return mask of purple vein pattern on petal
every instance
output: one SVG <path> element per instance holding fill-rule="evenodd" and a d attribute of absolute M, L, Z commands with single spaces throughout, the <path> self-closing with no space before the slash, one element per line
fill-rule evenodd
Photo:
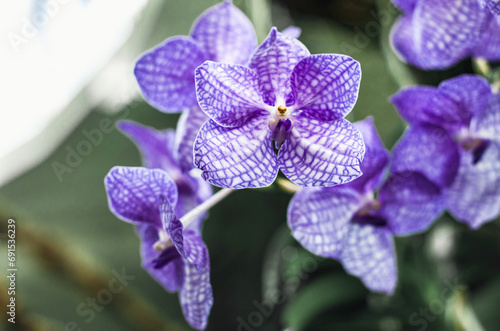
<path fill-rule="evenodd" d="M 198 105 L 196 105 L 182 113 L 181 117 L 179 119 L 176 130 L 175 145 L 179 166 L 184 173 L 195 167 L 194 166 L 193 159 L 193 148 L 196 137 L 201 127 L 209 118 L 201 109 Z"/>
<path fill-rule="evenodd" d="M 360 165 L 363 159 L 365 151 L 364 143 L 360 133 L 353 125 L 346 120 L 342 119 L 332 122 L 323 122 L 300 115 L 294 117 L 294 126 L 291 131 L 288 138 L 279 150 L 278 159 L 280 170 L 295 184 L 305 187 L 328 187 L 349 182 L 361 175 Z"/>
<path fill-rule="evenodd" d="M 459 159 L 460 158 L 457 143 L 448 134 L 444 129 L 434 126 L 412 125 L 404 134 L 395 147 L 393 153 L 393 159 L 391 165 L 391 171 L 394 173 L 417 172 L 421 173 L 438 186 L 443 187 L 451 184 L 457 174 Z"/>
<path fill-rule="evenodd" d="M 141 240 L 141 249 L 142 265 L 164 288 L 171 292 L 177 291 L 182 285 L 184 281 L 184 264 L 179 254 L 179 257 L 160 269 L 154 268 L 152 263 L 154 259 L 158 258 L 161 253 L 153 247 L 154 243 L 158 241 L 159 238 L 158 233 L 158 229 L 154 226 L 143 224 L 141 224 L 136 227 Z"/>
<path fill-rule="evenodd" d="M 484 138 L 500 142 L 500 94 L 494 94 L 490 101 L 489 105 L 484 111 L 480 113 L 472 119 L 471 124 L 471 131 L 478 135 L 480 138 Z"/>
<path fill-rule="evenodd" d="M 392 39 L 394 47 L 406 61 L 423 69 L 440 69 L 447 68 L 468 55 L 479 39 L 483 30 L 487 13 L 478 5 L 477 0 L 462 0 L 460 4 L 451 6 L 448 0 L 420 0 L 416 5 L 413 12 L 400 18 L 394 26 L 392 33 Z"/>
<path fill-rule="evenodd" d="M 500 15 L 500 1 L 498 0 L 479 0 L 479 2 L 483 7 L 487 8 L 494 14 Z"/>
<path fill-rule="evenodd" d="M 247 67 L 239 65 L 230 65 L 207 61 L 196 69 L 196 88 L 199 104 L 203 111 L 212 119 L 220 125 L 230 127 L 235 127 L 240 126 L 256 115 L 263 112 L 262 108 L 265 106 L 259 93 L 259 80 L 255 72 Z"/>
<path fill-rule="evenodd" d="M 381 206 L 380 213 L 386 220 L 388 224 L 388 228 L 396 235 L 405 235 L 425 231 L 435 219 L 444 211 L 445 205 L 444 195 L 441 192 L 440 188 L 431 182 L 421 174 L 416 172 L 409 172 L 407 173 L 396 173 L 391 175 L 379 192 L 379 199 Z"/>
<path fill-rule="evenodd" d="M 489 22 L 486 29 L 484 31 L 480 42 L 477 47 L 473 48 L 473 53 L 475 57 L 480 57 L 484 58 L 489 61 L 498 61 L 500 58 L 500 13 L 496 13 L 496 17 L 489 18 Z M 500 11 L 500 2 L 498 2 L 498 11 Z"/>
<path fill-rule="evenodd" d="M 341 257 L 342 263 L 347 272 L 361 278 L 367 287 L 371 290 L 391 294 L 394 290 L 397 280 L 397 274 L 394 247 L 393 238 L 391 233 L 386 227 L 377 227 L 370 225 L 350 224 L 349 229 L 344 240 L 344 246 Z"/>
<path fill-rule="evenodd" d="M 210 272 L 208 252 L 207 248 L 203 245 L 202 254 L 203 252 L 205 264 L 197 268 L 197 267 L 188 263 L 185 263 L 185 280 L 184 285 L 180 291 L 180 300 L 184 315 L 189 324 L 194 328 L 198 330 L 204 330 L 206 327 L 211 308 L 213 304 L 213 299 L 212 288 L 210 282 Z"/>
<path fill-rule="evenodd" d="M 139 85 L 145 98 L 151 105 L 160 110 L 166 112 L 179 112 L 196 104 L 196 94 L 194 86 L 194 70 L 206 59 L 203 53 L 191 38 L 187 37 L 175 37 L 165 41 L 165 42 L 156 48 L 146 53 L 137 61 L 134 72 Z"/>
<path fill-rule="evenodd" d="M 163 197 L 169 200 L 172 204 L 176 204 L 178 196 L 177 189 L 175 184 L 165 171 L 157 169 L 151 169 L 135 167 L 113 167 L 105 177 L 105 185 L 108 197 L 109 208 L 116 216 L 124 221 L 139 224 L 150 224 L 161 228 L 160 209 L 159 211 L 160 201 Z"/>
<path fill-rule="evenodd" d="M 348 56 L 333 54 L 319 54 L 309 56 L 304 58 L 295 66 L 291 75 L 291 86 L 295 99 L 294 107 L 303 111 L 304 115 L 323 121 L 330 121 L 342 118 L 350 112 L 356 103 L 361 77 L 361 72 L 359 63 Z"/>
<path fill-rule="evenodd" d="M 345 185 L 356 190 L 361 193 L 373 192 L 383 180 L 384 174 L 389 161 L 389 153 L 385 148 L 375 128 L 373 118 L 369 116 L 367 119 L 353 123 L 356 128 L 361 132 L 365 144 L 366 152 L 360 167 L 363 175 L 349 183 Z"/>
<path fill-rule="evenodd" d="M 246 64 L 248 61 L 257 44 L 257 39 L 255 31 L 251 22 L 240 10 L 229 2 L 225 2 L 208 9 L 202 14 L 194 24 L 190 35 L 197 41 L 200 46 L 208 56 L 208 60 L 219 62 L 235 64 Z"/>
<path fill-rule="evenodd" d="M 162 132 L 139 124 L 131 121 L 120 121 L 118 124 L 118 128 L 134 142 L 141 152 L 144 166 L 152 169 L 157 168 L 162 169 L 177 168 L 177 163 L 173 155 L 174 130 L 169 130 Z"/>
<path fill-rule="evenodd" d="M 165 229 L 169 235 L 177 250 L 182 257 L 189 263 L 201 267 L 206 263 L 205 259 L 208 257 L 203 254 L 203 247 L 206 247 L 199 234 L 196 233 L 192 230 L 184 230 L 183 224 L 173 213 L 172 206 L 167 202 L 161 205 L 162 218 L 162 222 Z"/>
<path fill-rule="evenodd" d="M 269 186 L 275 180 L 278 170 L 277 159 L 272 144 L 271 132 L 268 128 L 267 116 L 255 117 L 243 126 L 236 128 L 226 128 L 220 126 L 212 120 L 207 121 L 202 127 L 195 142 L 194 151 L 194 164 L 203 171 L 202 177 L 211 184 L 221 187 L 244 188 Z"/>
<path fill-rule="evenodd" d="M 476 229 L 486 222 L 497 216 L 500 212 L 500 148 L 497 143 L 492 143 L 487 149 L 478 163 L 473 164 L 472 157 L 470 153 L 463 150 L 458 174 L 455 181 L 446 192 L 447 200 L 447 206 L 451 213 L 458 219 L 466 223 L 472 228 Z"/>
<path fill-rule="evenodd" d="M 296 64 L 302 59 L 310 54 L 306 47 L 298 40 L 282 34 L 273 28 L 264 42 L 257 48 L 250 61 L 250 67 L 257 72 L 261 82 L 260 86 L 264 101 L 269 105 L 274 106 L 277 98 L 287 98 L 291 91 L 289 78 L 292 71 Z"/>
<path fill-rule="evenodd" d="M 361 195 L 357 192 L 348 188 L 339 186 L 334 188 L 321 188 L 303 189 L 297 192 L 293 197 L 288 208 L 288 224 L 295 239 L 301 243 L 305 248 L 314 253 L 321 256 L 333 258 L 339 258 L 342 250 L 342 242 L 348 226 L 347 225 L 353 216 L 361 206 Z"/>

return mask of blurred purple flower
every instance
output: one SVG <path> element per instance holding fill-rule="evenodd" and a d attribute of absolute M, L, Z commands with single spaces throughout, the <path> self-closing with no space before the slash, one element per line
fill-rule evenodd
<path fill-rule="evenodd" d="M 305 46 L 297 40 L 279 33 L 274 27 L 267 38 L 256 50 L 248 66 L 222 64 L 208 61 L 196 69 L 196 83 L 198 100 L 201 108 L 211 118 L 202 127 L 195 142 L 194 163 L 202 170 L 204 179 L 217 186 L 239 188 L 269 186 L 275 179 L 279 168 L 289 179 L 301 186 L 331 186 L 351 181 L 361 175 L 359 166 L 364 154 L 364 146 L 361 135 L 344 117 L 353 107 L 357 98 L 361 74 L 359 63 L 347 56 L 332 54 L 311 55 Z M 277 157 L 271 144 L 274 139 L 277 148 L 284 142 Z"/>
<path fill-rule="evenodd" d="M 473 228 L 477 228 L 487 221 L 497 216 L 500 211 L 500 94 L 492 94 L 491 88 L 487 81 L 478 76 L 464 75 L 440 83 L 438 88 L 423 86 L 409 87 L 396 94 L 391 100 L 403 118 L 411 125 L 394 149 L 394 160 L 392 172 L 413 171 L 419 172 L 444 189 L 447 207 L 457 219 L 466 223 Z"/>
<path fill-rule="evenodd" d="M 443 69 L 451 66 L 463 59 L 469 57 L 480 57 L 492 61 L 500 60 L 500 25 L 496 21 L 495 16 L 487 9 L 482 7 L 479 2 L 493 10 L 499 10 L 498 2 L 483 0 L 463 0 L 452 2 L 445 0 L 392 0 L 403 11 L 403 15 L 395 24 L 392 31 L 392 42 L 396 51 L 405 61 L 422 69 Z"/>
<path fill-rule="evenodd" d="M 362 132 L 366 147 L 366 155 L 361 167 L 364 175 L 350 183 L 330 188 L 322 188 L 302 189 L 295 194 L 290 203 L 288 210 L 288 223 L 293 235 L 305 248 L 318 255 L 339 260 L 348 272 L 360 278 L 370 290 L 392 294 L 397 282 L 397 271 L 393 239 L 393 235 L 403 235 L 423 231 L 442 212 L 444 204 L 440 189 L 419 173 L 404 173 L 394 174 L 384 181 L 384 175 L 389 159 L 389 154 L 378 136 L 372 118 L 353 124 Z M 378 199 L 374 198 L 379 187 Z"/>

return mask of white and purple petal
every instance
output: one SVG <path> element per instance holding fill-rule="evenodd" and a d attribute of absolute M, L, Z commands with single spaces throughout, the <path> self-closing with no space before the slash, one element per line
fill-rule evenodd
<path fill-rule="evenodd" d="M 220 187 L 233 188 L 244 188 L 269 186 L 274 182 L 278 171 L 277 158 L 272 145 L 272 133 L 269 129 L 267 116 L 254 117 L 243 126 L 236 128 L 229 128 L 223 127 L 210 120 L 203 125 L 196 139 L 194 149 L 194 164 L 203 171 L 202 178 L 212 184 Z"/>
<path fill-rule="evenodd" d="M 213 297 L 212 288 L 210 282 L 210 272 L 208 252 L 207 248 L 203 246 L 202 255 L 203 253 L 205 263 L 201 266 L 197 267 L 186 262 L 184 271 L 185 275 L 185 280 L 180 292 L 180 300 L 184 316 L 190 325 L 197 330 L 204 330 L 206 327 L 211 308 L 213 304 Z"/>
<path fill-rule="evenodd" d="M 491 11 L 491 13 L 496 15 L 500 15 L 500 0 L 478 0 L 482 7 L 487 8 Z"/>
<path fill-rule="evenodd" d="M 160 208 L 161 200 L 165 198 L 174 206 L 177 202 L 178 194 L 176 185 L 165 171 L 158 169 L 151 169 L 136 167 L 113 167 L 105 177 L 105 187 L 107 192 L 109 208 L 117 217 L 124 221 L 137 224 L 147 224 L 161 228 Z"/>
<path fill-rule="evenodd" d="M 383 179 L 385 174 L 385 170 L 389 162 L 389 153 L 385 148 L 376 130 L 372 116 L 364 120 L 353 123 L 353 124 L 360 132 L 362 134 L 366 150 L 365 156 L 360 167 L 363 175 L 349 183 L 345 184 L 361 193 L 373 192 L 379 185 Z"/>
<path fill-rule="evenodd" d="M 441 189 L 421 174 L 417 172 L 409 173 L 393 173 L 387 180 L 379 192 L 380 214 L 387 222 L 387 226 L 395 235 L 407 235 L 424 231 L 430 226 L 445 209 L 445 199 Z"/>
<path fill-rule="evenodd" d="M 370 225 L 364 225 L 351 223 L 344 239 L 343 249 L 340 260 L 347 272 L 355 276 L 359 277 L 370 290 L 392 294 L 395 288 L 397 281 L 397 274 L 395 253 L 392 233 L 385 227 L 381 227 Z"/>
<path fill-rule="evenodd" d="M 454 180 L 458 170 L 458 166 L 460 158 L 459 151 L 459 146 L 451 136 L 443 129 L 438 127 L 427 125 L 413 125 L 408 128 L 393 150 L 393 159 L 391 165 L 391 172 L 396 173 L 419 172 L 425 176 L 434 183 L 441 187 L 449 186 Z"/>
<path fill-rule="evenodd" d="M 325 122 L 298 115 L 293 117 L 293 126 L 286 141 L 280 148 L 278 156 L 278 163 L 281 171 L 295 184 L 305 187 L 328 187 L 349 182 L 362 175 L 360 167 L 365 151 L 364 143 L 361 134 L 351 123 L 343 119 L 331 122 Z"/>
<path fill-rule="evenodd" d="M 291 74 L 291 86 L 295 101 L 293 107 L 302 111 L 304 115 L 323 121 L 330 121 L 342 118 L 350 112 L 356 103 L 361 79 L 361 72 L 359 63 L 348 56 L 335 54 L 318 54 L 305 57 L 297 63 Z"/>
<path fill-rule="evenodd" d="M 339 258 L 342 250 L 343 239 L 348 228 L 348 223 L 356 212 L 361 208 L 362 202 L 362 196 L 357 192 L 348 188 L 339 186 L 334 188 L 316 188 L 299 190 L 293 197 L 289 204 L 287 217 L 289 226 L 295 239 L 304 247 L 315 254 L 326 257 L 333 258 Z"/>
<path fill-rule="evenodd" d="M 193 148 L 196 137 L 201 127 L 209 118 L 201 109 L 198 104 L 183 112 L 179 119 L 176 130 L 175 143 L 175 149 L 179 166 L 184 173 L 195 167 L 193 161 Z"/>
<path fill-rule="evenodd" d="M 196 93 L 194 83 L 194 72 L 196 68 L 203 63 L 206 59 L 205 55 L 192 38 L 186 37 L 175 37 L 166 40 L 163 44 L 147 52 L 137 61 L 134 72 L 138 83 L 144 97 L 151 105 L 160 110 L 168 113 L 173 112 L 179 112 L 196 104 Z"/>
<path fill-rule="evenodd" d="M 242 12 L 229 1 L 225 2 L 210 8 L 201 15 L 194 24 L 191 31 L 191 35 L 197 42 L 206 55 L 208 60 L 232 64 L 246 64 L 257 45 L 257 39 L 255 31 L 251 22 Z"/>
<path fill-rule="evenodd" d="M 260 79 L 260 89 L 264 100 L 268 105 L 275 106 L 277 99 L 285 99 L 284 102 L 288 98 L 291 92 L 290 83 L 290 75 L 293 69 L 298 62 L 305 57 L 309 56 L 310 54 L 306 47 L 298 40 L 278 32 L 274 27 L 268 36 L 261 45 L 257 48 L 250 61 L 249 65 L 257 74 Z"/>
<path fill-rule="evenodd" d="M 461 161 L 458 173 L 454 182 L 446 191 L 447 207 L 454 217 L 470 226 L 471 228 L 476 229 L 486 222 L 491 220 L 500 214 L 500 146 L 496 143 L 492 143 L 485 151 L 480 161 L 475 163 L 472 154 L 466 151 L 462 151 Z"/>
<path fill-rule="evenodd" d="M 159 131 L 153 128 L 147 127 L 131 121 L 120 121 L 117 125 L 119 129 L 133 141 L 141 152 L 144 167 L 153 169 L 156 168 L 164 170 L 178 168 L 176 159 L 173 154 L 174 134 L 175 136 L 174 130 Z"/>
<path fill-rule="evenodd" d="M 201 108 L 209 117 L 220 125 L 228 127 L 237 127 L 242 125 L 258 114 L 267 113 L 259 91 L 259 79 L 257 75 L 254 71 L 247 67 L 239 65 L 231 65 L 207 61 L 196 69 L 195 77 L 198 102 Z"/>
<path fill-rule="evenodd" d="M 443 69 L 451 66 L 461 59 L 470 55 L 473 48 L 480 39 L 485 26 L 488 13 L 483 10 L 475 0 L 464 0 L 458 5 L 450 5 L 449 0 L 421 0 L 416 3 L 413 11 L 400 18 L 393 27 L 392 34 L 392 45 L 405 61 L 423 69 Z"/>

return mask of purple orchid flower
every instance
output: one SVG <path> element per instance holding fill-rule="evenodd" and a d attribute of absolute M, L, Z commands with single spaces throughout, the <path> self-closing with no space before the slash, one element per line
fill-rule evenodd
<path fill-rule="evenodd" d="M 331 186 L 351 181 L 361 175 L 360 164 L 364 155 L 364 145 L 361 135 L 344 117 L 353 107 L 357 98 L 361 74 L 359 64 L 348 56 L 333 54 L 311 55 L 305 46 L 297 40 L 282 34 L 273 28 L 267 38 L 256 50 L 248 66 L 222 64 L 208 61 L 196 69 L 196 82 L 198 101 L 202 110 L 211 118 L 201 128 L 194 145 L 194 164 L 203 171 L 203 178 L 216 186 L 238 188 L 269 186 L 275 179 L 279 168 L 291 180 L 300 186 Z M 277 157 L 273 149 L 272 139 L 277 149 L 282 144 Z"/>
<path fill-rule="evenodd" d="M 176 215 L 183 216 L 210 197 L 212 193 L 210 185 L 201 179 L 199 172 L 194 170 L 186 173 L 180 169 L 174 150 L 174 130 L 159 131 L 131 122 L 123 121 L 118 124 L 119 129 L 131 138 L 139 148 L 143 157 L 143 164 L 148 168 L 157 170 L 156 174 L 144 168 L 113 168 L 106 179 L 106 186 L 110 208 L 120 219 L 134 223 L 141 240 L 141 254 L 143 267 L 166 289 L 171 292 L 179 290 L 184 313 L 189 323 L 196 328 L 204 330 L 210 309 L 212 300 L 209 280 L 199 281 L 194 269 L 200 269 L 204 277 L 209 277 L 208 251 L 201 240 L 201 224 L 207 213 L 199 213 L 185 230 L 184 235 L 190 243 L 196 243 L 198 251 L 206 261 L 194 263 L 185 252 L 176 249 L 184 239 L 171 240 L 172 232 L 168 229 L 171 221 L 180 226 Z M 135 201 L 130 209 L 137 209 L 138 216 L 142 210 L 142 216 L 128 217 L 130 210 L 124 210 L 122 204 L 131 204 L 130 197 L 123 195 L 124 190 L 135 197 Z M 157 177 L 168 189 L 166 194 L 161 190 L 146 195 L 143 191 L 150 192 L 151 185 L 156 185 Z M 194 295 L 208 296 L 206 302 L 198 302 Z M 154 177 L 153 184 L 148 183 L 150 177 Z M 153 224 L 144 220 L 149 218 L 154 220 Z M 157 222 L 163 217 L 163 224 Z M 171 189 L 172 181 L 175 189 Z"/>
<path fill-rule="evenodd" d="M 186 171 L 193 168 L 193 144 L 200 127 L 208 118 L 198 105 L 196 98 L 194 75 L 194 70 L 206 60 L 238 64 L 246 64 L 257 44 L 257 39 L 253 26 L 247 17 L 229 0 L 208 9 L 194 22 L 190 36 L 178 36 L 167 39 L 162 44 L 147 52 L 136 62 L 135 75 L 144 97 L 151 105 L 160 110 L 167 113 L 184 111 L 178 125 L 176 144 L 181 170 Z"/>
<path fill-rule="evenodd" d="M 500 60 L 500 26 L 496 21 L 495 16 L 487 9 L 482 7 L 479 3 L 498 10 L 498 3 L 486 0 L 462 0 L 461 2 L 451 3 L 447 0 L 392 0 L 403 11 L 403 15 L 395 24 L 392 31 L 392 39 L 393 47 L 403 60 L 422 69 L 446 69 L 464 58 L 473 57 L 483 58 L 490 61 Z"/>
<path fill-rule="evenodd" d="M 366 146 L 366 155 L 361 167 L 364 175 L 349 183 L 330 188 L 307 188 L 299 190 L 291 200 L 288 210 L 288 223 L 294 237 L 308 250 L 318 255 L 339 260 L 349 273 L 360 278 L 370 290 L 392 294 L 397 282 L 397 272 L 393 236 L 409 234 L 424 230 L 443 210 L 444 203 L 439 188 L 419 173 L 404 173 L 392 174 L 386 181 L 384 176 L 389 160 L 389 154 L 378 136 L 372 118 L 353 124 L 362 132 Z M 379 188 L 378 199 L 373 198 Z"/>
<path fill-rule="evenodd" d="M 394 158 L 393 171 L 414 171 L 419 172 L 444 189 L 447 208 L 457 219 L 466 223 L 473 228 L 477 228 L 499 214 L 500 208 L 500 94 L 492 94 L 491 88 L 486 80 L 478 76 L 463 75 L 440 83 L 438 88 L 422 86 L 409 87 L 396 94 L 391 100 L 403 118 L 411 125 L 394 149 Z"/>
<path fill-rule="evenodd" d="M 212 289 L 210 283 L 210 272 L 208 251 L 201 238 L 199 223 L 192 222 L 184 229 L 181 222 L 177 217 L 174 211 L 174 207 L 177 203 L 178 193 L 176 184 L 165 171 L 158 169 L 137 168 L 129 167 L 113 167 L 105 178 L 105 183 L 110 210 L 123 221 L 135 224 L 142 239 L 142 259 L 144 267 L 169 291 L 179 291 L 184 315 L 189 324 L 194 328 L 201 330 L 205 329 L 211 307 L 213 303 Z"/>

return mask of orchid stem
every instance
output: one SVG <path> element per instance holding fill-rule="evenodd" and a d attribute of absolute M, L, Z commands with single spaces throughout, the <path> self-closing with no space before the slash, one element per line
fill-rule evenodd
<path fill-rule="evenodd" d="M 229 188 L 224 188 L 219 191 L 215 194 L 193 209 L 186 214 L 180 219 L 186 229 L 200 214 L 206 211 L 215 205 L 222 200 L 228 195 L 236 189 Z"/>
<path fill-rule="evenodd" d="M 298 192 L 301 188 L 301 187 L 297 185 L 286 179 L 280 178 L 276 180 L 278 181 L 277 182 L 278 186 L 282 188 L 285 192 L 293 194 L 294 193 Z"/>
<path fill-rule="evenodd" d="M 486 78 L 489 78 L 491 71 L 490 65 L 489 64 L 487 60 L 483 58 L 475 58 L 474 57 L 473 62 L 475 69 L 476 72 Z"/>

